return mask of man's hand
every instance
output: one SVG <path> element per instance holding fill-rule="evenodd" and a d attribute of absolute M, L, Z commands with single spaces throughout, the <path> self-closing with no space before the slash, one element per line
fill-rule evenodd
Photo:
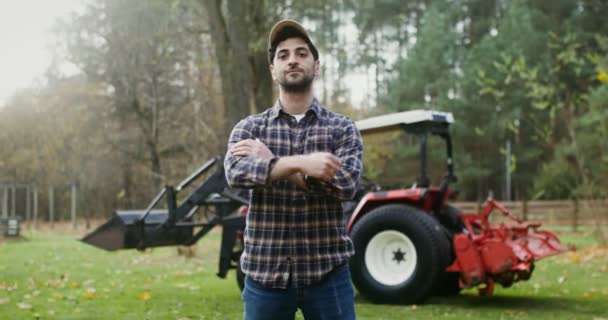
<path fill-rule="evenodd" d="M 274 157 L 273 153 L 269 150 L 267 146 L 259 140 L 246 139 L 238 142 L 234 145 L 232 147 L 230 151 L 235 156 L 250 157 L 254 157 L 264 159 L 270 159 Z"/>
<path fill-rule="evenodd" d="M 298 187 L 302 189 L 307 189 L 307 186 L 303 176 L 301 173 L 297 172 L 297 173 L 292 174 L 287 177 L 286 180 L 292 183 Z"/>
<path fill-rule="evenodd" d="M 305 175 L 317 178 L 321 180 L 328 181 L 332 179 L 340 168 L 342 162 L 339 158 L 332 154 L 327 152 L 319 152 L 315 153 L 312 153 L 305 156 L 305 160 L 300 164 L 301 172 Z"/>

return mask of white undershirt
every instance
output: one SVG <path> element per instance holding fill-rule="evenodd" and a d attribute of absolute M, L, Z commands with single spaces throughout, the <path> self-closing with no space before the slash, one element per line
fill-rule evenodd
<path fill-rule="evenodd" d="M 300 120 L 304 118 L 306 114 L 305 113 L 303 114 L 296 114 L 291 116 L 295 117 L 296 121 L 299 123 Z"/>

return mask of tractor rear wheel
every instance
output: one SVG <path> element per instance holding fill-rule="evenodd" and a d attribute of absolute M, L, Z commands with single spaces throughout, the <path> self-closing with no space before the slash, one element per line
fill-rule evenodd
<path fill-rule="evenodd" d="M 356 223 L 351 233 L 356 253 L 351 259 L 351 271 L 353 282 L 358 290 L 362 295 L 375 302 L 402 303 L 421 303 L 432 294 L 433 285 L 442 269 L 445 260 L 442 256 L 444 237 L 442 227 L 433 217 L 413 207 L 405 205 L 392 204 L 379 207 L 369 212 Z"/>

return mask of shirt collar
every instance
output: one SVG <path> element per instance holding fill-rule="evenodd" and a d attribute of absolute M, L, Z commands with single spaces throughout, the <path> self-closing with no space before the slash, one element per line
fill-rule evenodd
<path fill-rule="evenodd" d="M 285 113 L 283 110 L 282 106 L 279 99 L 277 99 L 277 100 L 272 108 L 270 112 L 271 119 L 275 119 L 281 115 L 281 113 Z M 307 112 L 305 113 L 311 112 L 311 111 L 319 118 L 321 115 L 321 111 L 322 109 L 320 105 L 318 100 L 314 97 L 311 106 Z"/>

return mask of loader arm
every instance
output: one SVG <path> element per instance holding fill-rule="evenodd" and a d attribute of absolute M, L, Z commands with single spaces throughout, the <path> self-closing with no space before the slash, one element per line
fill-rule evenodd
<path fill-rule="evenodd" d="M 248 199 L 238 190 L 230 189 L 225 178 L 224 171 L 220 158 L 214 158 L 204 164 L 175 187 L 167 186 L 158 193 L 144 210 L 117 210 L 111 219 L 83 238 L 83 242 L 106 250 L 133 249 L 141 250 L 152 247 L 182 245 L 193 245 L 215 227 L 221 224 L 222 228 L 222 238 L 220 251 L 218 276 L 224 278 L 230 269 L 235 268 L 242 249 L 237 242 L 239 238 L 239 234 L 245 227 L 246 210 L 238 210 L 248 203 Z M 178 194 L 204 174 L 209 172 L 212 168 L 216 169 L 178 205 L 177 200 Z M 194 216 L 200 207 L 213 207 L 213 215 L 209 216 L 207 221 L 201 222 L 195 221 Z M 167 209 L 154 209 L 164 197 L 166 201 Z"/>

